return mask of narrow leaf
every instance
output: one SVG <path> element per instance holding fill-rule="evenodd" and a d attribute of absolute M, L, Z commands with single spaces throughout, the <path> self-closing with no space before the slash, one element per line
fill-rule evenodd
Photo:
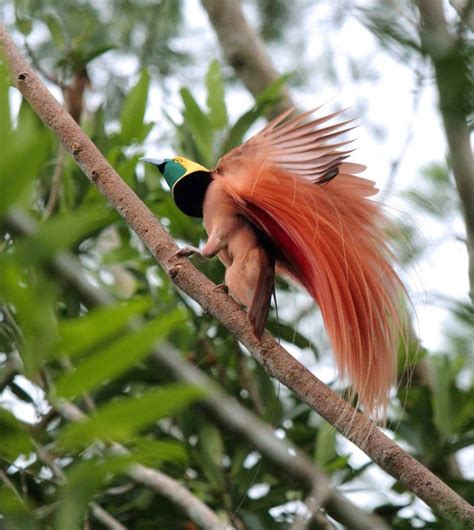
<path fill-rule="evenodd" d="M 140 77 L 137 83 L 131 90 L 127 96 L 123 107 L 120 120 L 121 124 L 121 134 L 123 142 L 130 142 L 141 138 L 144 125 L 144 118 L 149 88 L 150 78 L 147 70 L 143 69 Z"/>
<path fill-rule="evenodd" d="M 11 118 L 9 96 L 9 88 L 10 84 L 8 78 L 7 72 L 4 63 L 0 62 L 0 145 L 5 146 L 11 135 Z"/>
<path fill-rule="evenodd" d="M 180 410 L 199 398 L 203 396 L 203 391 L 197 388 L 182 384 L 174 384 L 169 386 L 151 390 L 140 396 L 119 398 L 99 409 L 95 415 L 83 422 L 66 425 L 59 435 L 58 442 L 63 449 L 83 448 L 96 439 L 120 441 L 126 441 L 147 426 L 160 419 Z"/>
<path fill-rule="evenodd" d="M 257 119 L 264 116 L 267 110 L 280 99 L 282 88 L 291 76 L 287 74 L 280 77 L 266 88 L 261 93 L 257 95 L 254 107 L 249 110 L 239 117 L 228 133 L 227 138 L 224 144 L 222 151 L 224 153 L 237 146 L 243 142 L 245 135 Z"/>
<path fill-rule="evenodd" d="M 5 255 L 0 258 L 0 299 L 14 307 L 15 319 L 22 332 L 21 340 L 19 345 L 25 372 L 30 375 L 35 373 L 42 361 L 49 358 L 56 347 L 57 339 L 56 321 L 53 307 L 55 299 L 55 288 L 37 271 L 33 274 L 27 274 L 19 268 L 10 255 Z"/>
<path fill-rule="evenodd" d="M 94 231 L 110 223 L 115 214 L 110 212 L 102 207 L 93 206 L 91 207 L 83 207 L 76 211 L 54 216 L 41 226 L 35 234 L 29 237 L 24 238 L 18 243 L 14 253 L 16 259 L 22 264 L 29 265 L 36 263 L 40 263 L 53 256 L 60 251 L 68 248 L 77 242 L 82 240 Z"/>
<path fill-rule="evenodd" d="M 324 421 L 318 431 L 317 440 L 315 448 L 314 461 L 321 469 L 326 470 L 331 462 L 337 457 L 336 446 L 336 430 L 332 425 L 325 421 Z"/>
<path fill-rule="evenodd" d="M 53 12 L 49 12 L 41 17 L 47 26 L 52 37 L 55 45 L 59 49 L 63 48 L 65 44 L 63 31 L 61 26 L 61 22 L 58 16 Z"/>
<path fill-rule="evenodd" d="M 210 166 L 212 162 L 212 138 L 211 123 L 206 115 L 199 106 L 188 89 L 182 88 L 180 92 L 185 107 L 184 112 L 184 116 L 187 127 L 193 135 L 193 138 L 199 151 L 200 157 L 205 165 Z"/>
<path fill-rule="evenodd" d="M 256 100 L 257 105 L 267 104 L 270 103 L 274 103 L 280 99 L 282 89 L 287 82 L 291 78 L 291 74 L 284 74 L 277 79 L 269 85 L 261 92 L 257 95 Z"/>
<path fill-rule="evenodd" d="M 450 389 L 454 376 L 452 368 L 446 357 L 434 357 L 430 359 L 433 367 L 435 390 L 432 395 L 433 405 L 433 420 L 438 429 L 446 438 L 452 434 L 452 429 L 453 411 L 451 405 L 451 398 Z"/>
<path fill-rule="evenodd" d="M 20 454 L 28 455 L 33 449 L 32 443 L 29 437 L 13 414 L 6 409 L 0 408 L 0 455 L 13 462 Z"/>
<path fill-rule="evenodd" d="M 141 328 L 123 338 L 118 339 L 108 346 L 84 360 L 74 371 L 62 375 L 56 382 L 56 395 L 68 399 L 90 390 L 114 378 L 119 376 L 148 355 L 152 347 L 166 336 L 176 325 L 184 320 L 183 313 L 178 309 L 166 315 L 158 317 L 147 323 Z"/>
<path fill-rule="evenodd" d="M 242 143 L 245 135 L 249 129 L 255 122 L 258 119 L 263 116 L 263 111 L 266 106 L 256 106 L 251 109 L 239 117 L 239 118 L 229 131 L 228 135 L 223 147 L 222 152 L 225 153 Z"/>
<path fill-rule="evenodd" d="M 94 459 L 84 461 L 72 467 L 67 476 L 68 481 L 61 493 L 55 520 L 55 530 L 83 530 L 85 513 L 93 496 L 107 479 L 116 474 L 124 472 L 133 462 L 131 455 L 114 455 L 108 457 L 104 460 L 99 461 Z"/>
<path fill-rule="evenodd" d="M 211 63 L 206 76 L 207 98 L 207 104 L 209 111 L 208 116 L 210 122 L 215 129 L 221 129 L 225 127 L 227 123 L 227 113 L 225 103 L 225 97 L 224 86 L 218 61 L 214 59 Z"/>
<path fill-rule="evenodd" d="M 30 34 L 32 30 L 33 24 L 33 22 L 31 18 L 16 16 L 16 24 L 21 33 L 26 36 Z"/>
<path fill-rule="evenodd" d="M 103 307 L 95 309 L 83 316 L 73 319 L 62 320 L 59 324 L 59 334 L 61 338 L 60 350 L 62 354 L 72 357 L 85 352 L 98 344 L 107 340 L 115 336 L 121 330 L 136 316 L 144 313 L 150 306 L 150 298 L 139 298 L 126 303 L 109 307 Z"/>
<path fill-rule="evenodd" d="M 199 434 L 199 453 L 201 466 L 207 478 L 214 488 L 219 490 L 225 487 L 225 482 L 222 465 L 223 450 L 223 443 L 220 432 L 214 425 L 208 422 L 201 423 Z"/>
<path fill-rule="evenodd" d="M 37 176 L 48 155 L 48 145 L 50 137 L 45 131 L 44 126 L 36 127 L 37 120 L 29 106 L 21 104 L 17 129 L 11 133 L 7 131 L 6 124 L 2 125 L 3 134 L 8 134 L 3 143 L 0 159 L 0 214 L 12 207 L 25 193 L 31 186 L 33 181 Z M 4 119 L 7 121 L 9 117 L 0 115 L 0 122 Z M 19 170 L 18 161 L 21 161 L 21 170 Z M 1 113 L 5 113 L 5 107 Z"/>
<path fill-rule="evenodd" d="M 132 454 L 133 460 L 144 465 L 155 467 L 164 461 L 171 462 L 175 462 L 183 464 L 187 462 L 188 456 L 187 452 L 183 444 L 176 441 L 166 441 L 156 440 L 140 437 L 133 440 Z"/>

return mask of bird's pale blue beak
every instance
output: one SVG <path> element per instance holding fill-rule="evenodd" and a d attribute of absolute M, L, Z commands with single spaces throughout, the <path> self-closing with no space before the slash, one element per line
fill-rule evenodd
<path fill-rule="evenodd" d="M 164 167 L 164 166 L 166 162 L 165 160 L 155 159 L 144 157 L 143 157 L 138 160 L 154 165 L 159 169 L 161 173 L 163 173 Z"/>

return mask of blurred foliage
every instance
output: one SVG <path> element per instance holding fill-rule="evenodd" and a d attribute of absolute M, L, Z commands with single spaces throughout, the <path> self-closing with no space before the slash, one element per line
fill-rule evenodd
<path fill-rule="evenodd" d="M 372 464 L 352 464 L 351 452 L 332 428 L 291 395 L 280 389 L 227 332 L 184 295 L 177 292 L 128 226 L 90 185 L 69 156 L 61 163 L 57 142 L 23 100 L 17 111 L 3 69 L 0 73 L 0 207 L 0 456 L 2 479 L 0 483 L 0 524 L 8 530 L 103 528 L 93 516 L 89 505 L 93 499 L 129 529 L 195 529 L 183 512 L 147 487 L 132 482 L 125 472 L 133 462 L 157 467 L 186 486 L 218 513 L 225 512 L 239 528 L 254 530 L 287 528 L 308 491 L 255 452 L 246 440 L 223 428 L 198 403 L 203 393 L 176 382 L 148 355 L 155 348 L 171 346 L 221 384 L 228 394 L 269 423 L 314 460 L 342 490 L 360 489 L 371 494 L 378 486 L 368 474 Z M 155 124 L 145 121 L 146 105 L 154 85 L 166 92 L 165 79 L 180 79 L 181 116 L 168 112 L 174 135 L 165 144 L 211 168 L 220 155 L 240 143 L 277 98 L 285 76 L 259 96 L 250 108 L 231 113 L 225 96 L 229 85 L 217 61 L 212 60 L 199 80 L 205 97 L 180 72 L 188 66 L 189 55 L 176 46 L 176 36 L 186 34 L 184 2 L 168 0 L 87 2 L 17 0 L 8 4 L 13 9 L 15 29 L 29 42 L 34 61 L 64 89 L 85 69 L 90 71 L 100 57 L 102 78 L 89 76 L 92 90 L 101 89 L 100 104 L 83 115 L 83 126 L 113 166 L 161 220 L 176 240 L 199 246 L 205 236 L 200 223 L 181 214 L 153 168 L 137 164 Z M 455 460 L 456 453 L 474 444 L 474 395 L 470 335 L 473 323 L 472 306 L 442 298 L 451 313 L 441 351 L 427 352 L 413 340 L 409 358 L 416 359 L 409 386 L 401 385 L 389 416 L 389 429 L 416 456 L 465 497 L 474 501 L 474 489 Z M 459 207 L 447 165 L 430 161 L 406 198 L 436 220 L 457 215 Z M 421 51 L 416 32 L 393 14 L 393 2 L 372 2 L 356 13 L 386 48 L 403 60 Z M 293 323 L 309 319 L 308 310 L 293 305 L 294 289 L 283 280 L 278 282 L 278 301 L 295 307 L 291 319 L 278 322 L 272 309 L 268 329 L 316 361 L 325 342 L 313 332 L 310 337 Z M 412 495 L 399 496 L 398 483 L 374 509 L 394 530 L 445 528 L 429 514 L 416 510 Z M 110 296 L 111 303 L 96 308 L 79 287 L 62 278 L 53 264 L 65 250 L 76 257 L 83 276 Z M 279 42 L 295 8 L 286 2 L 258 2 L 262 32 L 273 42 Z M 400 249 L 412 248 L 403 264 L 413 263 L 427 248 L 407 220 L 392 233 Z M 72 400 L 89 418 L 73 424 L 59 414 L 64 399 Z M 224 271 L 217 260 L 198 260 L 199 269 L 219 284 Z M 39 227 L 30 235 L 21 234 L 14 220 L 16 212 L 28 213 Z M 113 64 L 127 59 L 136 66 L 132 85 Z M 347 1 L 333 10 L 335 28 L 349 12 Z M 48 214 L 56 171 L 60 176 L 57 202 Z M 109 451 L 114 441 L 129 449 L 125 455 Z M 326 60 L 330 63 L 333 50 L 327 49 Z"/>

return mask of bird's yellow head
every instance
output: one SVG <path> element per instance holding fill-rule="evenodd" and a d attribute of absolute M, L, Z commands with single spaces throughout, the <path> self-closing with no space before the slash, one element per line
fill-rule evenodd
<path fill-rule="evenodd" d="M 211 180 L 211 171 L 195 162 L 180 156 L 170 159 L 159 160 L 143 158 L 141 160 L 148 162 L 156 166 L 164 177 L 170 188 L 178 208 L 186 214 L 193 217 L 203 217 L 202 211 L 204 198 L 207 188 Z"/>

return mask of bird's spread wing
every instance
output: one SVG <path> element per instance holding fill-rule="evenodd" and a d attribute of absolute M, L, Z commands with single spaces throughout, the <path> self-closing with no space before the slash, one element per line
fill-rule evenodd
<path fill-rule="evenodd" d="M 257 157 L 277 166 L 292 174 L 317 183 L 327 182 L 339 174 L 354 175 L 365 170 L 366 166 L 345 161 L 353 150 L 343 149 L 354 140 L 344 140 L 342 136 L 354 128 L 353 119 L 338 122 L 334 124 L 328 123 L 345 111 L 339 111 L 317 118 L 310 117 L 319 107 L 284 121 L 295 109 L 289 109 L 274 119 L 261 131 L 240 146 L 232 150 L 219 161 L 218 168 L 226 165 L 241 157 Z"/>

